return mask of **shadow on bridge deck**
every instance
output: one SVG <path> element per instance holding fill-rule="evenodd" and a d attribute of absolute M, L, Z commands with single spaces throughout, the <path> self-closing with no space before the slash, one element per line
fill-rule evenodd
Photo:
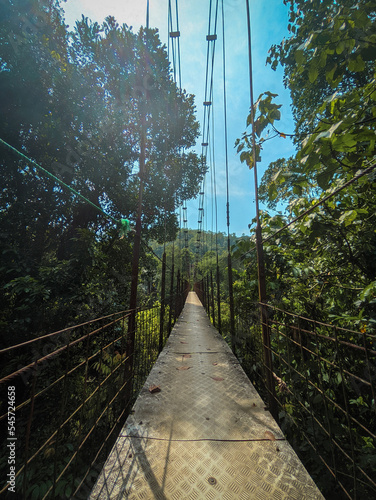
<path fill-rule="evenodd" d="M 195 293 L 190 292 L 183 311 L 171 334 L 166 346 L 152 370 L 108 458 L 89 499 L 156 499 L 160 500 L 215 499 L 294 499 L 298 500 L 323 498 L 262 401 L 224 340 L 211 324 Z M 150 393 L 149 388 L 154 385 L 159 386 L 160 392 Z"/>

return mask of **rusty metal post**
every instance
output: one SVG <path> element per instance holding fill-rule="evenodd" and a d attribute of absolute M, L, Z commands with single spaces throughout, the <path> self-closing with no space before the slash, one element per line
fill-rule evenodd
<path fill-rule="evenodd" d="M 257 258 L 258 264 L 258 272 L 259 294 L 261 320 L 263 341 L 264 359 L 266 385 L 268 392 L 269 400 L 268 402 L 270 411 L 275 419 L 278 422 L 278 408 L 275 391 L 275 383 L 273 375 L 273 366 L 271 345 L 270 332 L 266 302 L 266 280 L 264 263 L 263 248 L 261 236 L 261 227 L 259 224 L 256 229 Z"/>
<path fill-rule="evenodd" d="M 216 271 L 217 291 L 217 298 L 218 318 L 218 330 L 220 334 L 221 332 L 221 310 L 220 291 L 220 274 L 219 270 L 218 253 L 217 254 L 217 267 Z"/>
<path fill-rule="evenodd" d="M 206 311 L 206 287 L 205 280 L 203 277 L 201 282 L 202 284 L 202 291 L 203 301 L 203 305 Z"/>
<path fill-rule="evenodd" d="M 180 276 L 180 286 L 179 305 L 179 315 L 181 314 L 184 304 L 184 284 L 183 273 L 181 273 Z"/>
<path fill-rule="evenodd" d="M 210 317 L 209 299 L 208 300 L 209 295 L 208 284 L 207 275 L 204 279 L 205 295 L 205 306 L 207 313 L 209 310 L 209 315 Z"/>
<path fill-rule="evenodd" d="M 206 290 L 207 296 L 206 294 L 207 309 L 207 313 L 210 320 L 211 313 L 210 308 L 211 303 L 210 298 L 210 287 L 209 274 L 207 274 L 206 277 Z"/>
<path fill-rule="evenodd" d="M 235 317 L 234 308 L 233 285 L 232 262 L 229 237 L 228 240 L 228 280 L 229 290 L 230 312 L 230 323 L 231 345 L 232 349 L 235 354 Z"/>
<path fill-rule="evenodd" d="M 159 352 L 161 352 L 163 348 L 164 326 L 165 304 L 165 288 L 166 266 L 166 254 L 164 251 L 162 259 L 162 270 L 161 293 L 161 297 L 160 320 L 159 343 Z"/>
<path fill-rule="evenodd" d="M 213 325 L 215 328 L 216 324 L 215 310 L 214 293 L 213 274 L 210 270 L 211 288 L 211 300 L 213 316 Z"/>
<path fill-rule="evenodd" d="M 180 271 L 178 268 L 177 277 L 176 290 L 175 309 L 175 322 L 180 313 Z"/>
<path fill-rule="evenodd" d="M 131 282 L 130 305 L 130 314 L 128 324 L 128 330 L 126 350 L 128 360 L 125 367 L 125 380 L 129 381 L 125 392 L 127 401 L 126 405 L 130 400 L 132 392 L 134 360 L 136 326 L 137 304 L 137 295 L 138 281 L 139 263 L 141 242 L 143 189 L 144 185 L 146 148 L 146 122 L 145 113 L 141 109 L 141 135 L 140 144 L 139 167 L 139 176 L 140 180 L 137 217 L 136 222 L 133 252 Z"/>
<path fill-rule="evenodd" d="M 172 255 L 171 277 L 170 287 L 169 308 L 169 316 L 168 331 L 168 335 L 170 335 L 172 328 L 172 318 L 174 303 L 174 251 Z"/>
<path fill-rule="evenodd" d="M 38 364 L 37 359 L 33 366 L 33 377 L 31 389 L 30 400 L 30 410 L 29 417 L 27 423 L 26 429 L 25 446 L 25 453 L 23 477 L 23 486 L 22 499 L 27 500 L 26 494 L 27 490 L 27 478 L 29 455 L 29 448 L 31 431 L 31 427 L 34 415 L 34 409 L 36 386 L 36 381 L 38 374 Z"/>
<path fill-rule="evenodd" d="M 251 33 L 251 22 L 249 0 L 246 1 L 248 36 L 249 69 L 250 83 L 250 89 L 251 125 L 252 129 L 251 134 L 252 140 L 253 160 L 256 217 L 256 246 L 257 254 L 258 276 L 259 296 L 264 352 L 265 376 L 267 391 L 268 389 L 269 408 L 274 418 L 278 421 L 278 407 L 275 392 L 275 385 L 273 377 L 273 368 L 271 348 L 270 333 L 266 308 L 265 304 L 266 302 L 266 281 L 264 259 L 262 236 L 259 208 L 257 168 L 256 142 L 254 120 L 253 78 L 252 75 L 252 56 Z"/>
<path fill-rule="evenodd" d="M 205 296 L 204 283 L 202 278 L 199 283 L 200 297 L 200 301 L 201 301 L 203 306 L 205 307 Z"/>

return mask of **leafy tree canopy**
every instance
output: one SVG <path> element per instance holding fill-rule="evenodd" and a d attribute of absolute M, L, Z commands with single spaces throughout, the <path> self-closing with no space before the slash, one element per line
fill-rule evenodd
<path fill-rule="evenodd" d="M 289 285 L 289 306 L 308 314 L 312 304 L 318 304 L 322 319 L 328 319 L 328 315 L 347 317 L 347 324 L 361 324 L 366 320 L 373 324 L 375 315 L 370 303 L 375 296 L 375 208 L 375 170 L 353 182 L 353 178 L 375 162 L 376 112 L 376 8 L 374 2 L 347 0 L 332 2 L 324 0 L 300 1 L 285 1 L 289 6 L 289 37 L 271 48 L 267 61 L 274 70 L 280 63 L 284 67 L 285 85 L 290 89 L 295 123 L 293 138 L 297 151 L 296 156 L 288 159 L 280 159 L 270 165 L 261 182 L 260 197 L 274 211 L 278 201 L 286 205 L 286 214 L 262 215 L 264 238 L 270 238 L 265 248 L 274 289 L 270 291 L 270 297 L 283 297 L 276 292 L 282 285 L 278 278 L 290 276 L 294 285 Z M 256 102 L 252 111 L 255 123 L 256 156 L 260 156 L 264 140 L 270 139 L 269 131 L 283 138 L 289 135 L 277 123 L 280 118 L 280 105 L 276 103 L 277 96 L 265 91 Z M 247 130 L 237 142 L 242 161 L 253 167 L 252 135 Z M 307 210 L 311 212 L 274 237 L 274 233 Z M 335 194 L 316 208 L 311 208 L 331 193 Z M 351 182 L 345 189 L 337 191 L 345 182 Z M 304 282 L 304 294 L 300 288 L 299 282 Z M 308 309 L 300 307 L 303 301 Z M 368 300 L 364 302 L 365 289 Z M 249 115 L 247 125 L 252 123 Z"/>
<path fill-rule="evenodd" d="M 376 312 L 376 196 L 375 140 L 376 136 L 376 3 L 365 0 L 284 0 L 289 7 L 289 37 L 271 48 L 267 61 L 274 70 L 280 64 L 284 69 L 284 83 L 290 89 L 295 126 L 291 134 L 297 153 L 291 158 L 282 158 L 270 164 L 261 182 L 260 197 L 271 211 L 261 213 L 268 301 L 282 310 L 357 331 L 359 335 L 343 332 L 345 342 L 359 342 L 359 354 L 349 348 L 331 350 L 318 341 L 311 350 L 320 353 L 319 359 L 306 361 L 298 355 L 281 370 L 282 378 L 289 377 L 288 371 L 301 374 L 306 368 L 310 381 L 318 372 L 320 378 L 330 362 L 321 361 L 346 359 L 351 373 L 367 373 L 370 383 L 373 376 L 367 367 L 369 362 L 361 351 L 361 345 L 375 350 Z M 259 97 L 247 121 L 247 126 L 254 120 L 255 152 L 252 134 L 247 130 L 237 142 L 241 160 L 251 168 L 255 167 L 253 157 L 260 158 L 265 141 L 277 136 L 285 138 L 289 135 L 282 125 L 277 125 L 281 117 L 277 96 L 266 91 Z M 254 233 L 250 239 L 239 241 L 234 249 L 234 257 L 246 265 L 234 284 L 235 304 L 241 317 L 247 317 L 258 302 L 255 242 Z M 364 464 L 369 478 L 375 476 L 375 464 L 368 458 L 375 450 L 375 441 L 369 440 L 369 450 L 363 445 L 367 440 L 362 428 L 351 427 L 356 445 L 356 464 Z M 311 452 L 304 456 L 325 496 L 343 499 L 344 495 L 334 493 L 329 476 L 317 460 L 317 454 Z M 351 400 L 353 420 L 364 418 L 365 426 L 371 429 L 374 422 L 374 393 L 370 391 L 365 398 Z M 286 397 L 285 416 L 290 411 L 299 428 L 305 420 L 305 411 L 311 404 L 304 394 L 304 382 L 302 377 L 302 386 L 296 378 L 292 383 L 304 404 L 304 412 L 296 404 L 296 397 Z M 271 342 L 278 355 L 274 356 L 275 367 L 282 360 L 291 359 L 291 342 L 284 346 L 280 344 L 281 335 L 273 333 L 286 319 L 277 319 L 271 328 Z M 325 391 L 341 407 L 343 394 L 338 383 Z M 372 484 L 358 480 L 356 494 L 365 497 L 372 495 Z M 329 435 L 317 428 L 319 448 L 324 454 Z M 345 416 L 333 412 L 327 419 L 345 429 Z M 346 475 L 337 474 L 351 497 L 355 485 Z M 247 329 L 246 343 L 254 341 L 252 326 Z M 306 421 L 304 432 L 311 436 L 315 433 Z M 285 212 L 275 213 L 279 201 L 285 206 Z M 300 450 L 303 456 L 308 447 L 305 441 Z M 297 428 L 293 428 L 292 439 L 296 440 Z M 349 388 L 351 376 L 344 382 Z M 330 368 L 328 381 L 334 376 Z M 331 463 L 329 450 L 326 462 Z M 323 338 L 331 333 L 323 332 Z"/>
<path fill-rule="evenodd" d="M 0 102 L 0 137 L 61 179 L 115 219 L 125 217 L 135 221 L 140 180 L 139 167 L 141 129 L 144 122 L 146 139 L 143 238 L 174 239 L 178 226 L 175 209 L 183 201 L 195 196 L 206 169 L 203 160 L 190 150 L 199 134 L 199 126 L 195 116 L 194 97 L 179 89 L 173 81 L 166 51 L 155 30 L 140 29 L 136 34 L 125 24 L 120 26 L 113 17 L 108 17 L 101 25 L 83 17 L 70 32 L 65 24 L 59 0 L 6 0 L 0 4 L 0 91 L 3 98 Z M 87 315 L 97 303 L 97 312 L 113 303 L 115 308 L 127 301 L 132 233 L 122 239 L 116 227 L 101 213 L 1 145 L 0 161 L 3 192 L 0 201 L 1 244 L 3 249 L 1 270 L 2 320 L 6 326 L 14 320 L 29 332 L 39 330 L 47 317 L 65 318 L 74 317 L 85 309 Z"/>

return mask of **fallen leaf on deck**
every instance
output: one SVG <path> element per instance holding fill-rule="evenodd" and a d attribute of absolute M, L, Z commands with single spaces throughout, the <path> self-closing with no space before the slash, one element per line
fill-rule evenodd
<path fill-rule="evenodd" d="M 180 366 L 182 367 L 178 367 L 175 369 L 180 370 L 187 370 L 191 368 L 190 366 Z"/>
<path fill-rule="evenodd" d="M 276 439 L 273 433 L 269 431 L 265 431 L 265 433 L 264 434 L 266 439 L 273 441 L 277 440 Z"/>
<path fill-rule="evenodd" d="M 216 381 L 223 381 L 224 379 L 220 377 L 214 376 L 211 377 L 211 378 Z"/>
<path fill-rule="evenodd" d="M 161 388 L 160 387 L 156 385 L 153 385 L 149 387 L 149 392 L 152 393 L 156 393 L 161 392 Z"/>
<path fill-rule="evenodd" d="M 213 366 L 217 366 L 218 363 L 215 362 L 211 364 L 215 365 Z"/>
<path fill-rule="evenodd" d="M 193 357 L 189 354 L 185 354 L 184 353 L 183 358 L 190 358 Z"/>

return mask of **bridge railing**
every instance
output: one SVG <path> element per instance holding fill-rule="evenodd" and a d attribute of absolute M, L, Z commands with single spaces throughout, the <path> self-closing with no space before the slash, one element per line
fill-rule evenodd
<path fill-rule="evenodd" d="M 297 315 L 266 304 L 261 304 L 265 311 L 265 327 L 269 329 L 272 366 L 265 366 L 262 353 L 265 348 L 261 335 L 258 336 L 258 347 L 253 343 L 254 363 L 247 368 L 250 373 L 258 371 L 262 360 L 262 378 L 266 380 L 269 370 L 276 384 L 272 394 L 266 389 L 278 405 L 281 425 L 291 439 L 298 447 L 308 468 L 321 471 L 316 480 L 324 490 L 335 479 L 339 498 L 354 498 L 373 497 L 376 492 L 376 463 L 374 454 L 376 447 L 376 335 L 365 330 L 358 331 L 342 328 Z M 243 353 L 251 350 L 246 338 L 238 344 L 238 350 Z M 248 325 L 248 332 L 254 331 L 256 322 Z"/>
<path fill-rule="evenodd" d="M 230 338 L 229 325 L 222 321 L 223 333 L 235 348 L 235 352 L 243 367 L 267 404 L 276 406 L 280 425 L 322 491 L 331 491 L 334 498 L 373 498 L 376 493 L 376 335 L 364 328 L 359 331 L 343 328 L 304 317 L 267 304 L 255 303 L 253 307 L 240 311 L 235 310 L 236 324 L 235 338 Z M 197 285 L 202 301 L 213 319 L 212 303 L 216 301 L 210 299 L 213 290 Z M 262 326 L 268 331 L 269 345 L 265 345 Z M 271 388 L 268 380 L 273 382 Z"/>
<path fill-rule="evenodd" d="M 4 431 L 1 445 L 3 451 L 0 468 L 3 481 L 0 488 L 0 498 L 47 499 L 86 499 L 127 415 L 134 400 L 146 378 L 168 336 L 170 328 L 181 311 L 187 291 L 181 287 L 177 294 L 167 298 L 162 319 L 160 304 L 152 307 L 137 309 L 134 351 L 129 352 L 129 341 L 128 320 L 132 311 L 122 311 L 76 325 L 0 350 L 0 390 L 1 396 L 0 421 Z"/>

